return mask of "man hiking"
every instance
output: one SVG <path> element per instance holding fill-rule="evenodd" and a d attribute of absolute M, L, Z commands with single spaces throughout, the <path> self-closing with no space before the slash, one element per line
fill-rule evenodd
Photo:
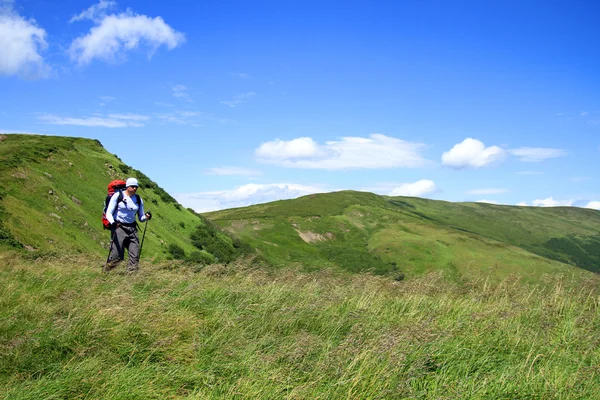
<path fill-rule="evenodd" d="M 150 220 L 152 216 L 150 212 L 144 213 L 144 209 L 143 202 L 140 196 L 136 194 L 139 185 L 137 179 L 133 178 L 129 178 L 126 182 L 126 190 L 115 192 L 110 199 L 106 212 L 106 218 L 109 222 L 111 227 L 111 239 L 110 253 L 103 271 L 107 272 L 116 267 L 124 258 L 124 250 L 128 248 L 129 259 L 127 269 L 128 272 L 136 272 L 138 268 L 140 249 L 140 245 L 137 231 L 136 214 L 140 222 L 144 222 Z"/>

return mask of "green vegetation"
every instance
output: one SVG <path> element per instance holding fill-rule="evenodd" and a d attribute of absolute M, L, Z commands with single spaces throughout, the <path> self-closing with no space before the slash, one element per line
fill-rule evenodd
<path fill-rule="evenodd" d="M 512 273 L 517 273 L 535 282 L 544 273 L 567 272 L 576 276 L 586 276 L 582 269 L 600 273 L 600 211 L 575 208 L 545 208 L 500 206 L 476 203 L 452 203 L 417 198 L 389 197 L 360 192 L 342 191 L 333 193 L 319 194 L 242 208 L 204 214 L 227 231 L 234 232 L 257 249 L 265 258 L 277 265 L 301 264 L 308 270 L 336 266 L 353 272 L 366 271 L 384 275 L 413 277 L 441 270 L 457 281 L 469 276 L 490 276 L 500 280 Z"/>
<path fill-rule="evenodd" d="M 0 247 L 5 248 L 24 248 L 38 256 L 50 252 L 58 254 L 75 253 L 95 254 L 100 261 L 105 259 L 110 243 L 110 233 L 102 228 L 100 220 L 108 183 L 113 180 L 136 176 L 140 183 L 139 195 L 144 199 L 145 209 L 152 211 L 153 219 L 149 221 L 143 249 L 143 257 L 149 257 L 156 261 L 176 256 L 171 250 L 176 252 L 177 257 L 197 251 L 190 237 L 203 222 L 196 214 L 182 207 L 158 185 L 141 172 L 122 163 L 118 157 L 105 151 L 99 141 L 76 138 L 29 135 L 0 135 Z M 214 259 L 209 254 L 197 258 Z"/>
<path fill-rule="evenodd" d="M 206 266 L 195 273 L 193 268 L 173 268 L 167 263 L 142 263 L 139 275 L 101 274 L 93 259 L 75 258 L 24 260 L 13 252 L 3 252 L 0 261 L 0 391 L 5 399 L 76 398 L 115 399 L 190 398 L 290 398 L 573 399 L 596 398 L 600 390 L 598 377 L 600 329 L 598 277 L 574 285 L 557 275 L 542 278 L 539 285 L 522 285 L 512 276 L 497 284 L 473 280 L 457 286 L 436 273 L 401 282 L 363 274 L 343 274 L 330 269 L 312 273 L 249 266 L 245 263 Z"/>
<path fill-rule="evenodd" d="M 218 262 L 227 263 L 233 261 L 240 256 L 253 253 L 252 248 L 237 238 L 220 230 L 210 221 L 201 216 L 203 223 L 197 226 L 195 231 L 191 235 L 192 244 L 198 248 L 214 256 L 214 261 Z"/>
<path fill-rule="evenodd" d="M 200 215 L 184 208 L 146 176 L 105 151 L 99 142 L 83 139 L 26 135 L 0 135 L 0 391 L 6 399 L 74 398 L 114 399 L 211 398 L 300 398 L 571 399 L 596 398 L 599 392 L 600 290 L 600 266 L 600 212 L 573 208 L 528 208 L 466 203 L 458 204 L 414 198 L 387 197 L 352 191 L 323 194 Z M 101 228 L 100 215 L 108 181 L 135 175 L 141 182 L 140 194 L 154 215 L 147 232 L 140 272 L 131 276 L 120 269 L 107 274 L 98 268 L 108 249 L 108 233 Z"/>

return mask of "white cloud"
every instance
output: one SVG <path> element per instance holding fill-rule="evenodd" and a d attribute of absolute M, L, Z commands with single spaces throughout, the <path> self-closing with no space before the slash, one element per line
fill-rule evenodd
<path fill-rule="evenodd" d="M 325 192 L 323 188 L 316 186 L 311 186 L 281 183 L 282 184 L 252 184 L 244 185 L 232 190 L 195 193 L 181 193 L 174 196 L 182 205 L 193 209 L 198 212 L 204 212 L 230 208 L 240 207 L 279 200 L 296 198 L 304 195 Z"/>
<path fill-rule="evenodd" d="M 20 134 L 39 135 L 45 135 L 46 133 L 35 132 L 19 130 L 20 129 L 6 129 L 0 128 L 0 134 Z"/>
<path fill-rule="evenodd" d="M 112 101 L 116 100 L 116 98 L 111 96 L 100 96 L 100 100 L 101 100 L 100 106 L 104 106 L 108 103 Z"/>
<path fill-rule="evenodd" d="M 47 114 L 36 117 L 41 121 L 51 124 L 58 125 L 69 125 L 93 127 L 120 128 L 129 127 L 140 127 L 144 126 L 143 122 L 151 118 L 146 116 L 133 114 L 111 114 L 107 116 L 100 115 L 88 117 L 63 117 L 50 114 Z"/>
<path fill-rule="evenodd" d="M 483 203 L 499 205 L 500 204 L 498 201 L 492 200 L 481 199 L 476 201 L 478 203 Z"/>
<path fill-rule="evenodd" d="M 250 78 L 250 75 L 246 73 L 232 73 L 233 76 L 244 79 Z"/>
<path fill-rule="evenodd" d="M 523 147 L 509 150 L 510 154 L 519 157 L 520 161 L 527 162 L 540 162 L 550 158 L 554 158 L 561 157 L 567 155 L 566 151 L 560 149 L 544 148 L 535 148 Z"/>
<path fill-rule="evenodd" d="M 572 206 L 573 204 L 573 200 L 555 200 L 551 197 L 550 197 L 546 199 L 537 199 L 532 202 L 533 207 L 534 206 L 549 207 L 566 206 Z"/>
<path fill-rule="evenodd" d="M 597 210 L 600 210 L 600 201 L 591 201 L 584 207 L 587 208 L 593 209 Z"/>
<path fill-rule="evenodd" d="M 521 172 L 517 172 L 517 174 L 522 175 L 542 175 L 545 173 L 538 171 L 519 171 Z"/>
<path fill-rule="evenodd" d="M 586 117 L 589 113 L 586 111 L 582 111 L 581 113 L 580 111 L 580 116 L 584 117 L 585 115 Z"/>
<path fill-rule="evenodd" d="M 233 100 L 229 101 L 221 101 L 221 103 L 226 105 L 230 107 L 234 107 L 244 102 L 244 100 L 254 97 L 257 94 L 253 92 L 247 92 L 249 93 L 238 94 L 234 96 Z"/>
<path fill-rule="evenodd" d="M 580 182 L 587 181 L 591 179 L 590 177 L 574 177 L 569 179 L 572 181 L 575 182 Z"/>
<path fill-rule="evenodd" d="M 40 53 L 43 50 L 47 48 L 46 35 L 46 31 L 38 26 L 35 20 L 31 19 L 27 20 L 15 13 L 12 9 L 12 3 L 8 2 L 4 7 L 0 7 L 0 75 L 17 76 L 27 79 L 34 79 L 48 77 L 51 73 L 51 69 L 44 61 Z"/>
<path fill-rule="evenodd" d="M 117 4 L 116 1 L 106 0 L 101 0 L 98 4 L 93 5 L 79 14 L 72 17 L 69 22 L 70 23 L 87 19 L 94 21 L 99 23 L 106 15 L 107 10 L 116 8 Z"/>
<path fill-rule="evenodd" d="M 256 155 L 260 158 L 270 160 L 281 160 L 303 158 L 320 157 L 326 155 L 327 153 L 326 149 L 321 147 L 310 137 L 303 137 L 289 141 L 285 141 L 278 139 L 274 141 L 263 143 L 256 151 Z"/>
<path fill-rule="evenodd" d="M 456 145 L 449 151 L 442 154 L 442 164 L 453 169 L 474 168 L 486 167 L 500 163 L 505 157 L 505 150 L 497 146 L 486 147 L 481 141 L 475 139 L 469 138 Z"/>
<path fill-rule="evenodd" d="M 263 143 L 255 151 L 258 161 L 293 168 L 337 170 L 348 169 L 362 169 L 412 167 L 421 167 L 429 163 L 422 157 L 421 152 L 425 146 L 419 143 L 409 142 L 379 134 L 372 134 L 368 138 L 358 137 L 344 137 L 339 141 L 329 141 L 322 145 L 317 143 L 311 138 L 307 137 L 294 139 L 290 141 L 279 140 Z"/>
<path fill-rule="evenodd" d="M 164 22 L 161 17 L 151 18 L 147 16 L 135 14 L 129 11 L 120 14 L 104 15 L 103 11 L 107 8 L 100 9 L 98 5 L 114 3 L 109 1 L 93 6 L 98 8 L 85 10 L 81 19 L 86 18 L 92 19 L 95 25 L 87 35 L 76 38 L 69 47 L 69 52 L 71 59 L 81 65 L 85 65 L 95 59 L 111 62 L 124 58 L 126 53 L 143 45 L 149 48 L 148 56 L 151 57 L 158 48 L 164 45 L 170 50 L 182 44 L 185 40 L 184 34 L 176 31 Z"/>
<path fill-rule="evenodd" d="M 528 203 L 523 201 L 516 204 L 518 206 L 530 206 L 527 204 Z"/>
<path fill-rule="evenodd" d="M 484 195 L 501 194 L 506 193 L 510 190 L 502 188 L 486 188 L 484 189 L 478 189 L 470 190 L 466 193 L 468 194 L 479 195 Z"/>
<path fill-rule="evenodd" d="M 260 171 L 247 168 L 231 166 L 226 166 L 224 167 L 217 167 L 211 168 L 205 172 L 206 175 L 239 176 L 257 176 L 262 174 Z"/>
<path fill-rule="evenodd" d="M 187 92 L 187 87 L 183 85 L 174 85 L 173 87 L 172 85 L 173 97 L 174 97 L 178 98 L 192 102 L 192 100 L 190 96 Z"/>
<path fill-rule="evenodd" d="M 436 192 L 437 188 L 434 182 L 430 180 L 423 179 L 413 183 L 406 183 L 399 186 L 393 189 L 390 193 L 391 196 L 400 196 L 421 197 Z"/>
<path fill-rule="evenodd" d="M 141 115 L 128 113 L 129 114 L 109 114 L 108 117 L 112 119 L 124 120 L 133 121 L 146 121 L 150 119 L 150 117 L 145 115 Z"/>
<path fill-rule="evenodd" d="M 212 116 L 199 111 L 175 110 L 168 113 L 159 113 L 153 114 L 157 119 L 163 123 L 174 123 L 180 125 L 190 125 L 196 127 L 200 126 L 200 120 L 210 120 L 212 121 L 223 122 L 220 120 L 212 117 Z"/>

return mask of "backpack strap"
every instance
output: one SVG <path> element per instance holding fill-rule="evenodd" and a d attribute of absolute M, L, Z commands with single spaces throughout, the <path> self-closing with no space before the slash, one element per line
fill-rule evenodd
<path fill-rule="evenodd" d="M 141 197 L 136 193 L 135 195 L 134 193 L 134 198 L 133 198 L 138 207 L 142 206 L 141 205 Z M 123 192 L 121 189 L 119 192 L 119 195 L 117 203 L 118 204 L 123 201 L 124 197 Z"/>

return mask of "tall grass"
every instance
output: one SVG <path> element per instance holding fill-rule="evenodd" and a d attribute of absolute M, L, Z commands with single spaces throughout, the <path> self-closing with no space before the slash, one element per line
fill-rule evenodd
<path fill-rule="evenodd" d="M 0 392 L 7 399 L 98 398 L 122 399 L 183 398 L 300 398 L 571 399 L 596 398 L 600 392 L 600 330 L 598 282 L 595 278 L 576 287 L 564 279 L 550 276 L 537 286 L 525 285 L 512 276 L 499 284 L 480 281 L 458 285 L 437 274 L 402 282 L 366 275 L 348 275 L 328 270 L 306 273 L 289 270 L 267 270 L 244 263 L 208 266 L 198 271 L 178 264 L 143 264 L 139 275 L 103 274 L 97 262 L 86 259 L 40 259 L 32 261 L 7 252 L 0 254 Z"/>

